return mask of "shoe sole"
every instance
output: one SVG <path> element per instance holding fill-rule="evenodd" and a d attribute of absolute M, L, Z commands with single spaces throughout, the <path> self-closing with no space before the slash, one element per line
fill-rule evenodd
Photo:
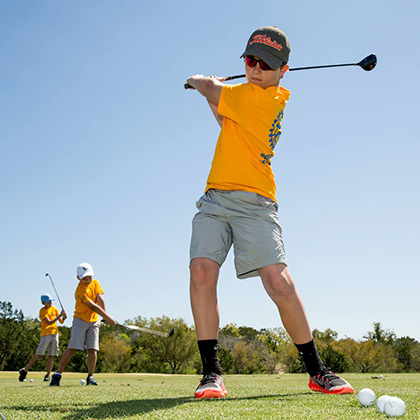
<path fill-rule="evenodd" d="M 210 389 L 206 389 L 206 390 L 199 392 L 195 392 L 195 397 L 198 399 L 203 399 L 220 398 L 224 398 L 227 394 L 227 390 L 225 389 L 220 390 Z"/>
<path fill-rule="evenodd" d="M 317 384 L 311 381 L 309 383 L 309 388 L 314 391 L 319 392 L 321 392 L 327 394 L 353 394 L 354 392 L 353 388 L 351 387 L 345 386 L 331 390 L 327 390 L 323 388 Z"/>

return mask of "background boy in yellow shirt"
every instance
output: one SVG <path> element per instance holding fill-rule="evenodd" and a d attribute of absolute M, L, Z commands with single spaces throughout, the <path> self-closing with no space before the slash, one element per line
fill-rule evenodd
<path fill-rule="evenodd" d="M 86 347 L 87 353 L 87 361 L 88 373 L 86 381 L 86 385 L 98 385 L 93 375 L 95 370 L 97 359 L 97 352 L 99 349 L 99 314 L 107 325 L 116 325 L 116 321 L 106 313 L 103 296 L 104 292 L 98 281 L 93 279 L 94 272 L 92 266 L 88 263 L 81 263 L 77 268 L 77 278 L 79 282 L 75 292 L 75 309 L 70 340 L 67 349 L 63 354 L 60 361 L 56 372 L 52 376 L 50 386 L 59 386 L 63 370 L 77 350 L 83 351 Z"/>
<path fill-rule="evenodd" d="M 284 108 L 290 95 L 289 91 L 278 85 L 288 68 L 290 45 L 285 33 L 273 26 L 266 26 L 253 31 L 243 54 L 247 83 L 231 86 L 221 83 L 226 79 L 210 76 L 196 75 L 189 78 L 186 82 L 205 97 L 221 128 L 205 193 L 197 203 L 198 213 L 194 216 L 190 252 L 190 296 L 199 348 L 203 364 L 203 377 L 195 392 L 196 398 L 220 398 L 227 394 L 222 378 L 217 352 L 218 346 L 219 312 L 217 297 L 217 283 L 220 269 L 233 243 L 237 276 L 242 279 L 259 275 L 265 289 L 277 307 L 284 326 L 302 356 L 309 374 L 309 386 L 312 390 L 328 393 L 354 393 L 353 389 L 349 383 L 328 370 L 318 355 L 303 305 L 287 267 L 281 228 L 277 214 L 276 187 L 271 166 L 275 146 L 280 136 Z"/>
<path fill-rule="evenodd" d="M 35 353 L 25 367 L 19 370 L 19 381 L 23 382 L 26 378 L 28 372 L 31 367 L 39 358 L 43 356 L 48 348 L 48 353 L 47 372 L 44 378 L 44 381 L 49 381 L 54 359 L 54 357 L 58 356 L 59 344 L 57 322 L 63 323 L 67 316 L 64 308 L 60 313 L 56 307 L 51 305 L 53 300 L 49 294 L 43 294 L 41 297 L 41 302 L 44 306 L 40 309 L 39 318 L 41 321 L 41 339 L 39 344 Z"/>

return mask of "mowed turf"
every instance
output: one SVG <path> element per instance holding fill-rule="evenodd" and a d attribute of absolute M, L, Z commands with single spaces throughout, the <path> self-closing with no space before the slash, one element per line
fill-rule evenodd
<path fill-rule="evenodd" d="M 80 386 L 80 379 L 85 379 L 86 374 L 64 373 L 61 387 L 49 387 L 42 381 L 43 373 L 30 372 L 25 383 L 18 382 L 18 372 L 0 372 L 0 411 L 6 420 L 17 419 L 65 419 L 69 420 L 92 419 L 292 419 L 354 420 L 369 419 L 386 419 L 385 414 L 378 413 L 375 406 L 363 407 L 358 403 L 357 392 L 363 388 L 371 388 L 378 397 L 386 394 L 402 398 L 408 407 L 403 419 L 420 419 L 420 374 L 385 374 L 383 379 L 371 374 L 349 374 L 343 375 L 354 385 L 356 393 L 352 395 L 328 395 L 311 392 L 307 386 L 308 376 L 300 374 L 272 375 L 228 375 L 224 377 L 229 394 L 225 399 L 215 400 L 197 400 L 192 397 L 200 377 L 189 375 L 97 374 L 98 386 Z"/>

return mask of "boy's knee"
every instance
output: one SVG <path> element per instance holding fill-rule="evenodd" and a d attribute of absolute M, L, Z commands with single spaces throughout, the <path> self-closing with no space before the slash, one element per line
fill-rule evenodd
<path fill-rule="evenodd" d="M 198 287 L 212 284 L 217 282 L 219 267 L 217 263 L 211 260 L 203 258 L 196 258 L 191 261 L 190 268 L 190 281 L 192 286 L 196 286 Z"/>
<path fill-rule="evenodd" d="M 269 277 L 266 281 L 267 290 L 272 297 L 276 300 L 285 300 L 290 298 L 296 295 L 296 291 L 295 286 L 293 281 L 290 277 L 283 274 L 277 274 L 277 275 Z"/>

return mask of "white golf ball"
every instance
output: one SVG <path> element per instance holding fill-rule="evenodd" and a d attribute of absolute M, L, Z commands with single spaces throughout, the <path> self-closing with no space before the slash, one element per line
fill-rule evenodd
<path fill-rule="evenodd" d="M 30 382 L 33 382 L 33 379 L 30 379 Z"/>
<path fill-rule="evenodd" d="M 382 413 L 384 413 L 384 406 L 386 402 L 392 398 L 393 397 L 391 397 L 387 395 L 382 395 L 384 396 L 379 397 L 376 404 L 377 410 Z"/>
<path fill-rule="evenodd" d="M 23 378 L 23 382 L 26 382 L 28 380 L 24 379 Z"/>
<path fill-rule="evenodd" d="M 364 406 L 370 406 L 374 404 L 376 398 L 375 394 L 372 390 L 368 388 L 363 388 L 358 394 L 358 399 L 360 403 Z"/>
<path fill-rule="evenodd" d="M 83 379 L 81 379 L 80 382 L 81 385 L 85 385 L 86 383 L 87 382 Z"/>
<path fill-rule="evenodd" d="M 385 404 L 384 406 L 384 410 L 385 414 L 389 417 L 399 417 L 403 415 L 405 413 L 406 409 L 405 403 L 399 398 L 395 397 L 391 397 Z"/>

